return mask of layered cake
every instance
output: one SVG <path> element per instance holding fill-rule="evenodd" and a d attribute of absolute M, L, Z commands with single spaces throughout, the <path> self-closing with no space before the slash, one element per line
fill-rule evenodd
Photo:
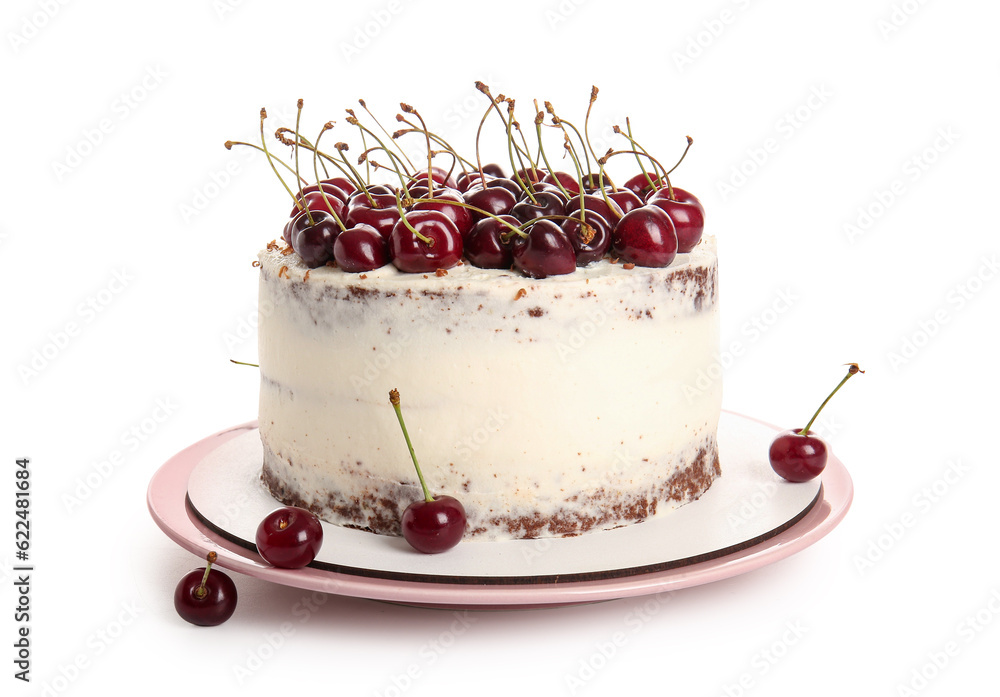
<path fill-rule="evenodd" d="M 699 498 L 720 474 L 716 435 L 721 406 L 721 383 L 702 381 L 720 346 L 715 238 L 704 237 L 691 252 L 681 253 L 664 269 L 601 260 L 564 274 L 537 280 L 508 269 L 482 269 L 465 262 L 439 273 L 402 273 L 392 263 L 359 275 L 328 265 L 310 269 L 286 246 L 274 243 L 260 253 L 259 359 L 261 374 L 259 421 L 264 454 L 262 479 L 277 500 L 311 510 L 328 522 L 384 534 L 398 534 L 401 511 L 423 496 L 387 394 L 395 387 L 401 393 L 410 434 L 431 490 L 460 498 L 468 514 L 467 538 L 500 539 L 569 536 L 636 523 Z"/>

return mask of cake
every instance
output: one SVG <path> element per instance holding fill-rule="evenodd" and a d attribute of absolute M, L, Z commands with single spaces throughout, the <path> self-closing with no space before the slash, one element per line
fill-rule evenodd
<path fill-rule="evenodd" d="M 259 360 L 261 375 L 259 422 L 263 451 L 262 481 L 278 501 L 310 510 L 327 522 L 389 535 L 398 534 L 402 509 L 423 496 L 387 395 L 395 387 L 401 394 L 411 437 L 431 490 L 460 498 L 468 514 L 467 538 L 493 540 L 571 536 L 637 523 L 699 498 L 720 474 L 716 435 L 721 406 L 721 383 L 705 379 L 720 346 L 715 238 L 706 237 L 663 269 L 599 260 L 567 274 L 535 279 L 509 269 L 482 269 L 465 262 L 439 273 L 402 273 L 391 264 L 359 275 L 328 265 L 309 269 L 289 247 L 273 243 L 259 254 Z"/>

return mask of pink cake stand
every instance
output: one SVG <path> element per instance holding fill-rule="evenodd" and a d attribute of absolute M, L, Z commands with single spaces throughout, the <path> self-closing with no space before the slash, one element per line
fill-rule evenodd
<path fill-rule="evenodd" d="M 515 609 L 552 607 L 663 593 L 734 577 L 782 560 L 810 546 L 830 532 L 845 517 L 853 498 L 853 485 L 845 466 L 832 454 L 822 477 L 822 485 L 815 503 L 791 524 L 774 534 L 706 560 L 694 561 L 670 569 L 588 580 L 554 581 L 550 578 L 520 583 L 453 583 L 380 577 L 309 567 L 290 571 L 269 566 L 256 553 L 224 533 L 205 524 L 191 507 L 187 498 L 188 478 L 200 461 L 226 442 L 257 427 L 254 421 L 214 434 L 184 449 L 165 463 L 153 476 L 147 491 L 147 505 L 156 524 L 177 544 L 202 558 L 213 549 L 218 555 L 217 566 L 283 585 L 334 594 L 433 608 Z M 732 415 L 767 426 L 777 432 L 777 428 L 748 416 Z"/>

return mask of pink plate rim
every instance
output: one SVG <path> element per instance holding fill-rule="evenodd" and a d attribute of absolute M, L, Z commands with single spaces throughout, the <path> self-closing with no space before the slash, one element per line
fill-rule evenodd
<path fill-rule="evenodd" d="M 661 593 L 713 582 L 750 572 L 789 557 L 820 540 L 844 519 L 853 499 L 853 482 L 841 461 L 831 454 L 822 477 L 821 497 L 801 519 L 789 528 L 752 546 L 721 557 L 667 570 L 622 577 L 559 583 L 496 585 L 434 583 L 366 577 L 312 568 L 290 570 L 274 568 L 264 563 L 255 553 L 221 537 L 201 522 L 186 503 L 187 483 L 191 471 L 208 453 L 245 431 L 257 428 L 256 420 L 211 435 L 177 453 L 158 469 L 147 488 L 147 505 L 153 519 L 165 534 L 183 548 L 201 557 L 214 550 L 218 555 L 217 565 L 239 573 L 288 586 L 334 594 L 426 607 L 494 609 L 538 608 L 601 601 Z M 727 412 L 779 431 L 777 427 L 753 417 Z"/>

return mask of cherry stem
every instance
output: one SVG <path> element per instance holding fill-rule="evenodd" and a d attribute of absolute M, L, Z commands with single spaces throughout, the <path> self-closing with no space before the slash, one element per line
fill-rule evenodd
<path fill-rule="evenodd" d="M 224 144 L 227 150 L 231 150 L 233 145 L 238 145 L 250 147 L 261 152 L 266 152 L 263 148 L 254 144 L 241 141 L 233 141 L 229 140 Z M 296 174 L 293 168 L 282 160 L 278 160 L 277 162 L 287 169 L 292 174 Z M 301 182 L 305 182 L 305 178 L 301 178 Z"/>
<path fill-rule="evenodd" d="M 435 142 L 444 148 L 444 151 L 434 151 L 435 153 L 446 152 L 450 154 L 454 157 L 464 173 L 466 172 L 465 165 L 468 165 L 470 169 L 477 169 L 476 165 L 460 155 L 445 139 L 432 132 L 425 131 L 410 124 L 404 120 L 412 128 L 399 130 L 390 135 L 394 140 L 404 135 L 410 133 L 423 133 L 429 136 Z"/>
<path fill-rule="evenodd" d="M 433 196 L 433 190 L 434 182 L 432 174 L 432 159 L 433 157 L 430 136 L 425 122 L 422 117 L 416 109 L 405 103 L 400 103 L 400 108 L 406 113 L 412 113 L 419 120 L 426 139 L 427 155 L 427 175 L 428 197 Z"/>
<path fill-rule="evenodd" d="M 354 175 L 357 179 L 358 186 L 358 190 L 363 192 L 370 204 L 374 207 L 376 202 L 369 192 L 364 180 L 351 163 L 348 161 L 344 152 L 350 149 L 346 143 L 339 142 L 334 145 L 345 165 Z"/>
<path fill-rule="evenodd" d="M 856 363 L 848 363 L 849 369 L 847 374 L 830 394 L 822 403 L 805 427 L 798 432 L 798 435 L 807 435 L 810 428 L 822 410 L 838 390 L 855 374 L 859 372 L 864 373 Z"/>
<path fill-rule="evenodd" d="M 311 213 L 301 200 L 295 196 L 276 168 L 272 157 L 267 148 L 264 133 L 264 122 L 268 116 L 265 109 L 261 108 L 260 113 L 260 129 L 262 148 L 273 171 L 293 200 L 294 205 L 300 209 L 305 211 L 310 222 L 310 226 L 316 224 Z"/>
<path fill-rule="evenodd" d="M 398 390 L 394 389 L 389 392 L 390 403 L 393 407 L 402 431 L 413 463 L 425 497 L 425 501 L 429 503 L 435 501 L 427 487 L 416 457 L 414 449 L 407 431 L 400 407 L 400 398 Z"/>
<path fill-rule="evenodd" d="M 516 164 L 514 156 L 516 146 L 513 141 L 513 137 L 511 129 L 514 121 L 513 113 L 514 105 L 514 100 L 507 100 L 509 119 L 504 119 L 506 127 L 508 150 L 508 156 L 512 167 L 514 179 L 526 194 L 533 204 L 539 205 L 533 194 L 532 187 L 527 186 L 518 173 L 518 164 L 524 169 L 523 161 L 520 158 L 520 152 L 518 148 L 517 152 L 518 163 Z"/>
<path fill-rule="evenodd" d="M 194 591 L 194 596 L 200 600 L 205 598 L 208 593 L 206 586 L 212 564 L 217 560 L 217 553 L 214 551 L 210 551 L 207 556 L 207 565 L 200 584 Z"/>
<path fill-rule="evenodd" d="M 666 174 L 668 176 L 678 167 L 686 156 L 690 148 L 693 143 L 693 139 L 689 136 L 686 136 L 687 144 L 681 156 L 677 162 Z"/>
<path fill-rule="evenodd" d="M 654 175 L 661 184 L 661 186 L 657 186 L 650 178 L 648 174 L 643 171 L 653 191 L 662 188 L 662 182 L 665 181 L 668 192 L 668 197 L 674 201 L 674 196 L 673 191 L 666 168 L 657 160 L 650 155 L 647 150 L 637 143 L 633 138 L 629 119 L 626 118 L 627 133 L 625 136 L 629 141 L 633 147 L 649 158 L 654 165 Z M 656 173 L 656 166 L 663 172 L 662 180 Z M 636 156 L 638 161 L 639 157 L 637 152 Z"/>
<path fill-rule="evenodd" d="M 360 105 L 369 115 L 387 137 L 394 138 L 392 136 L 366 106 L 365 100 L 359 99 L 358 101 Z M 409 164 L 411 168 L 416 169 L 416 167 L 402 148 L 397 145 L 397 148 Z"/>
<path fill-rule="evenodd" d="M 259 364 L 255 364 L 247 362 L 238 361 L 234 359 L 230 359 L 230 362 L 235 364 L 259 368 Z"/>
<path fill-rule="evenodd" d="M 294 144 L 294 155 L 295 169 L 297 181 L 301 180 L 299 165 L 299 142 L 300 144 L 299 130 L 301 114 L 303 106 L 303 99 L 299 98 L 297 102 L 297 109 L 294 134 L 295 139 Z M 302 198 L 302 187 L 300 182 L 299 191 L 299 198 Z"/>
<path fill-rule="evenodd" d="M 403 210 L 401 199 L 397 191 L 396 198 L 396 205 L 400 215 L 400 219 L 403 223 L 405 227 L 409 229 L 414 236 L 422 242 L 428 245 L 428 247 L 433 248 L 435 242 L 433 238 L 430 238 L 418 232 L 414 226 L 407 220 L 404 209 Z"/>
<path fill-rule="evenodd" d="M 551 172 L 555 171 L 549 162 L 542 146 L 542 120 L 544 116 L 543 112 L 537 111 L 537 102 L 535 106 L 537 113 L 535 121 L 536 134 L 539 144 L 539 151 L 547 169 Z M 563 185 L 559 178 L 553 174 L 553 178 L 557 186 L 564 195 L 570 200 L 573 196 Z"/>
<path fill-rule="evenodd" d="M 397 169 L 397 175 L 400 169 L 407 176 L 411 176 L 409 170 L 406 166 L 385 144 L 376 134 L 366 127 L 348 110 L 351 114 L 346 120 L 351 124 L 356 126 L 361 130 L 365 155 L 371 150 L 378 149 L 374 147 L 369 149 L 364 142 L 364 133 L 368 133 L 379 145 L 386 153 L 394 163 L 398 162 L 398 166 L 394 164 L 394 169 Z M 400 173 L 400 179 L 402 183 L 402 176 Z"/>
<path fill-rule="evenodd" d="M 591 144 L 589 138 L 589 120 L 593 106 L 596 101 L 599 90 L 596 86 L 592 86 L 590 98 L 585 117 L 584 133 L 586 141 L 587 150 L 597 159 L 599 159 Z M 587 161 L 589 171 L 589 158 Z"/>
<path fill-rule="evenodd" d="M 320 139 L 325 131 L 333 127 L 332 122 L 327 122 L 317 137 L 316 145 L 313 149 L 313 165 L 319 191 L 322 197 L 328 213 L 332 215 L 342 232 L 347 230 L 345 225 L 333 209 L 331 205 L 322 183 L 319 178 L 317 162 L 318 162 L 318 148 Z"/>

